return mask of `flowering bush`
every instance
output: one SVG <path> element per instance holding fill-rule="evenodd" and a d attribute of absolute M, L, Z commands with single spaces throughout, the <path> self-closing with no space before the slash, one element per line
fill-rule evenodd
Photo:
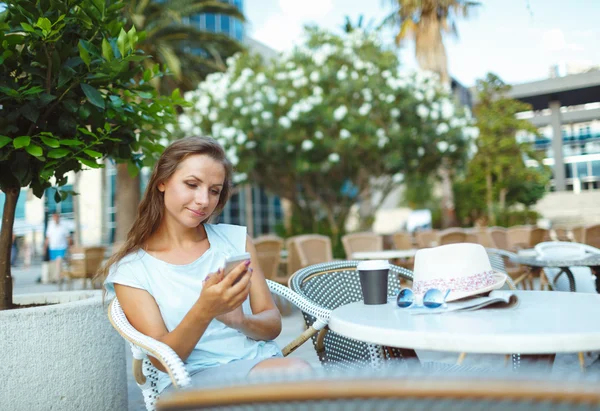
<path fill-rule="evenodd" d="M 293 206 L 310 216 L 326 218 L 333 234 L 339 234 L 351 206 L 362 199 L 370 202 L 370 191 L 374 189 L 386 195 L 401 179 L 415 173 L 434 173 L 444 157 L 460 162 L 473 132 L 469 114 L 455 104 L 448 89 L 441 86 L 435 75 L 423 72 L 401 74 L 396 54 L 383 48 L 375 34 L 366 34 L 358 29 L 341 37 L 316 28 L 307 28 L 305 43 L 265 66 L 257 56 L 239 54 L 229 59 L 227 72 L 210 74 L 196 91 L 185 94 L 193 106 L 180 117 L 181 128 L 187 133 L 212 135 L 224 146 L 237 171 L 236 182 L 248 179 L 291 201 Z"/>

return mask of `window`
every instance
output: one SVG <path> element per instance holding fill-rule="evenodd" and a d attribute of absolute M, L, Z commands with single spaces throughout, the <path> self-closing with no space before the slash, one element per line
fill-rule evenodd
<path fill-rule="evenodd" d="M 68 214 L 73 213 L 73 199 L 71 193 L 63 200 L 59 202 L 55 202 L 55 197 L 56 189 L 52 187 L 45 190 L 45 206 L 47 214 L 52 214 L 56 212 L 63 214 Z M 72 185 L 66 185 L 62 187 L 61 186 L 60 191 L 72 191 Z"/>
<path fill-rule="evenodd" d="M 565 163 L 565 177 L 568 178 L 573 178 L 573 170 L 572 165 L 571 163 L 567 163 L 566 165 Z"/>
<path fill-rule="evenodd" d="M 595 160 L 591 162 L 592 175 L 596 177 L 600 177 L 600 160 Z"/>
<path fill-rule="evenodd" d="M 25 207 L 27 196 L 27 189 L 22 189 L 19 195 L 16 206 L 15 215 L 15 220 L 20 219 L 25 219 Z M 0 216 L 2 215 L 4 207 L 5 201 L 5 194 L 0 190 Z"/>
<path fill-rule="evenodd" d="M 226 16 L 219 16 L 221 17 L 220 22 L 220 31 L 225 34 L 230 35 L 231 27 L 231 18 Z"/>
<path fill-rule="evenodd" d="M 207 15 L 206 13 L 206 29 L 207 31 L 216 32 L 216 15 L 212 13 L 208 13 Z"/>
<path fill-rule="evenodd" d="M 588 166 L 588 162 L 586 161 L 587 162 L 582 162 L 576 163 L 577 167 L 577 174 L 579 179 L 589 176 Z"/>

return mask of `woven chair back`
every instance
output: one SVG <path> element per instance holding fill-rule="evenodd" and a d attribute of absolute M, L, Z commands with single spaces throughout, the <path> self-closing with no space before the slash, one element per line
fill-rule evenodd
<path fill-rule="evenodd" d="M 531 241 L 531 227 L 511 227 L 506 230 L 506 238 L 508 250 L 516 251 L 516 250 L 528 248 Z"/>
<path fill-rule="evenodd" d="M 346 255 L 346 259 L 352 259 L 352 254 L 355 252 L 379 251 L 383 250 L 383 236 L 369 232 L 363 232 L 357 233 L 348 234 L 342 237 L 342 242 Z"/>
<path fill-rule="evenodd" d="M 600 224 L 596 225 L 589 226 L 585 228 L 584 239 L 584 243 L 591 246 L 598 248 L 600 248 Z"/>
<path fill-rule="evenodd" d="M 549 238 L 549 230 L 537 227 L 531 230 L 530 237 L 529 248 L 533 248 L 536 245 L 542 242 L 547 241 L 547 238 Z"/>
<path fill-rule="evenodd" d="M 467 234 L 461 229 L 448 229 L 439 233 L 438 245 L 445 245 L 450 244 L 463 243 L 467 241 Z"/>
<path fill-rule="evenodd" d="M 572 234 L 573 236 L 573 240 L 578 243 L 585 243 L 585 227 L 583 226 L 576 226 L 571 229 Z M 547 241 L 549 240 L 545 240 L 543 241 Z"/>
<path fill-rule="evenodd" d="M 307 298 L 312 302 L 328 309 L 334 309 L 342 305 L 363 300 L 358 271 L 356 269 L 358 261 L 335 261 L 327 263 L 312 265 L 300 270 L 291 278 L 290 285 L 292 290 Z M 313 336 L 313 342 L 323 366 L 327 368 L 343 370 L 364 367 L 371 363 L 388 358 L 403 358 L 400 350 L 394 349 L 382 350 L 382 347 L 357 341 L 343 337 L 331 331 Z M 388 280 L 388 296 L 394 296 L 400 287 L 399 277 L 412 282 L 412 271 L 391 264 Z M 310 326 L 316 319 L 303 311 L 306 325 Z"/>
<path fill-rule="evenodd" d="M 328 236 L 312 234 L 313 235 L 308 235 L 298 236 L 294 241 L 298 255 L 301 267 L 305 267 L 310 265 L 332 261 L 333 259 L 331 240 Z"/>
<path fill-rule="evenodd" d="M 399 232 L 393 234 L 392 238 L 395 248 L 399 250 L 406 250 L 414 248 L 413 246 L 413 242 L 411 234 L 407 232 Z"/>
<path fill-rule="evenodd" d="M 493 242 L 494 248 L 506 250 L 508 249 L 508 244 L 506 232 L 505 228 L 491 227 L 488 232 Z"/>
<path fill-rule="evenodd" d="M 258 262 L 264 274 L 265 278 L 270 279 L 274 279 L 277 275 L 278 270 L 281 259 L 281 252 L 284 242 L 282 238 L 272 235 L 266 235 L 255 238 L 253 242 L 257 252 Z"/>
<path fill-rule="evenodd" d="M 426 248 L 431 247 L 437 245 L 438 241 L 438 232 L 435 230 L 430 230 L 426 231 L 417 231 L 415 234 L 415 240 L 417 244 L 418 248 Z"/>

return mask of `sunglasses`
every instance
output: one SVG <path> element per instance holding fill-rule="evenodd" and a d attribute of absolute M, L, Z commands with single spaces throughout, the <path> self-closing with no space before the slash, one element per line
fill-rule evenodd
<path fill-rule="evenodd" d="M 447 296 L 448 296 L 451 290 L 449 289 L 443 292 L 438 289 L 432 288 L 425 292 L 422 299 L 422 306 L 429 308 L 438 308 L 445 304 Z M 416 302 L 416 298 L 414 292 L 408 288 L 403 288 L 398 293 L 396 299 L 397 306 L 401 308 L 407 308 L 413 306 L 419 306 Z"/>

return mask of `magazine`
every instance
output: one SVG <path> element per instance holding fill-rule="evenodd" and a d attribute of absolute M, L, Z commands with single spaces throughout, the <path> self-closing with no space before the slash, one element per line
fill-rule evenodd
<path fill-rule="evenodd" d="M 428 314 L 439 314 L 456 311 L 471 311 L 480 309 L 485 307 L 494 308 L 507 308 L 516 306 L 518 303 L 518 297 L 513 291 L 501 290 L 495 290 L 486 295 L 481 295 L 450 302 L 438 308 L 427 308 L 422 306 L 406 308 L 411 315 Z"/>

